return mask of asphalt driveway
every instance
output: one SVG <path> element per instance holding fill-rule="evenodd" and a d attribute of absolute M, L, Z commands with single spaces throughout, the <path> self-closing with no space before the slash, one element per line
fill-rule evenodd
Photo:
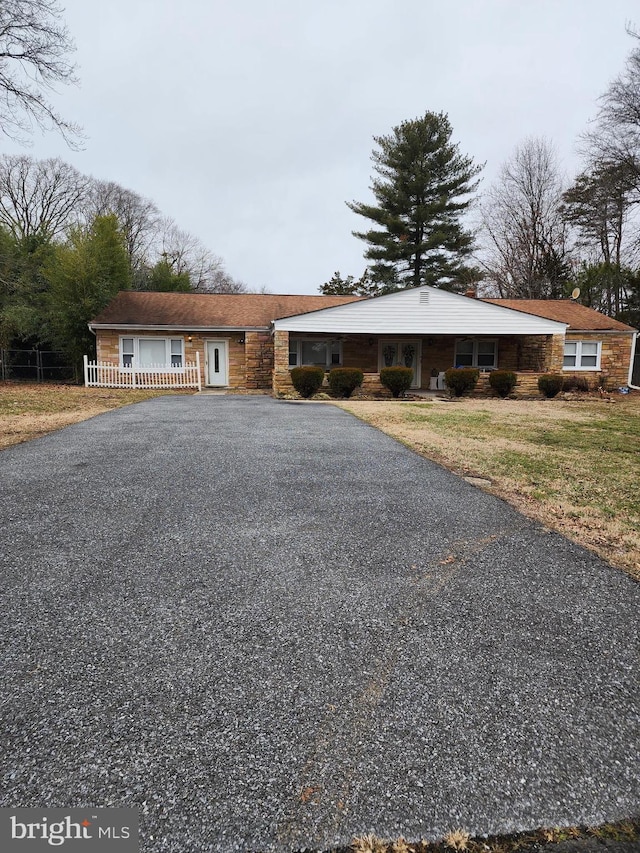
<path fill-rule="evenodd" d="M 264 851 L 325 850 L 371 831 L 381 837 L 436 838 L 459 825 L 474 833 L 508 832 L 548 825 L 597 823 L 640 814 L 638 634 L 640 587 L 627 576 L 336 408 L 251 397 L 166 397 L 118 410 L 0 454 L 2 569 L 1 804 L 11 806 L 139 806 L 142 851 Z"/>

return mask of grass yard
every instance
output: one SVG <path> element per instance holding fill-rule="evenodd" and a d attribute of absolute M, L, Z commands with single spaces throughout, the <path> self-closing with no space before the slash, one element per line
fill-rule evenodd
<path fill-rule="evenodd" d="M 343 401 L 338 405 L 400 441 L 412 449 L 462 475 L 490 481 L 482 487 L 508 501 L 525 514 L 562 533 L 640 579 L 640 394 L 602 399 L 521 401 L 492 399 L 484 400 L 466 399 L 441 402 L 394 401 L 390 402 Z"/>
<path fill-rule="evenodd" d="M 95 388 L 88 388 L 72 385 L 0 382 L 0 449 L 28 440 L 113 409 L 154 397 L 177 392 Z"/>

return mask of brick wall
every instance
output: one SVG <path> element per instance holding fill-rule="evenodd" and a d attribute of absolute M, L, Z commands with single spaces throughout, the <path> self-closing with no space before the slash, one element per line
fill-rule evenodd
<path fill-rule="evenodd" d="M 433 370 L 437 373 L 443 372 L 453 366 L 455 353 L 455 338 L 448 336 L 435 336 L 422 339 L 421 368 L 421 387 L 428 389 Z"/>
<path fill-rule="evenodd" d="M 356 367 L 361 369 L 365 373 L 377 373 L 378 369 L 378 338 L 374 336 L 356 335 L 348 336 L 343 343 L 343 365 L 346 367 Z"/>

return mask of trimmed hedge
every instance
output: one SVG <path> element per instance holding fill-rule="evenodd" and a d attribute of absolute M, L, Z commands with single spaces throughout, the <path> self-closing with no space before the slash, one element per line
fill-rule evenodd
<path fill-rule="evenodd" d="M 396 366 L 392 367 L 385 367 L 380 370 L 380 382 L 391 392 L 393 397 L 397 398 L 404 394 L 410 388 L 413 381 L 413 369 L 408 367 Z"/>
<path fill-rule="evenodd" d="M 292 383 L 295 389 L 303 398 L 307 399 L 314 395 L 323 384 L 325 370 L 321 367 L 307 366 L 294 367 L 290 372 Z"/>
<path fill-rule="evenodd" d="M 517 377 L 515 373 L 505 370 L 496 370 L 489 373 L 489 383 L 491 387 L 501 398 L 505 398 L 512 392 L 516 385 L 517 381 Z"/>
<path fill-rule="evenodd" d="M 328 383 L 332 393 L 339 397 L 345 398 L 349 398 L 355 389 L 362 385 L 364 378 L 363 371 L 358 368 L 350 368 L 340 367 L 331 369 L 328 376 Z"/>
<path fill-rule="evenodd" d="M 543 395 L 548 398 L 553 398 L 563 389 L 564 378 L 562 375 L 554 374 L 543 374 L 538 379 L 538 388 Z"/>
<path fill-rule="evenodd" d="M 461 396 L 466 392 L 472 391 L 475 387 L 479 378 L 479 370 L 475 368 L 450 368 L 445 373 L 445 380 L 447 387 L 451 393 L 457 397 Z"/>

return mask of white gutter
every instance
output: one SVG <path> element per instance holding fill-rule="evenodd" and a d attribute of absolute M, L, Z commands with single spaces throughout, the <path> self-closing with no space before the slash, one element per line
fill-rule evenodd
<path fill-rule="evenodd" d="M 600 329 L 575 329 L 571 326 L 567 331 L 572 334 L 613 335 L 625 335 L 623 334 L 633 335 L 638 334 L 630 330 Z"/>
<path fill-rule="evenodd" d="M 111 329 L 131 331 L 171 331 L 175 332 L 179 331 L 198 332 L 231 332 L 258 331 L 269 332 L 270 326 L 260 327 L 241 326 L 233 327 L 229 327 L 220 325 L 210 326 L 194 326 L 187 324 L 176 324 L 168 325 L 105 323 L 88 324 L 90 329 L 95 334 L 95 329 Z"/>

